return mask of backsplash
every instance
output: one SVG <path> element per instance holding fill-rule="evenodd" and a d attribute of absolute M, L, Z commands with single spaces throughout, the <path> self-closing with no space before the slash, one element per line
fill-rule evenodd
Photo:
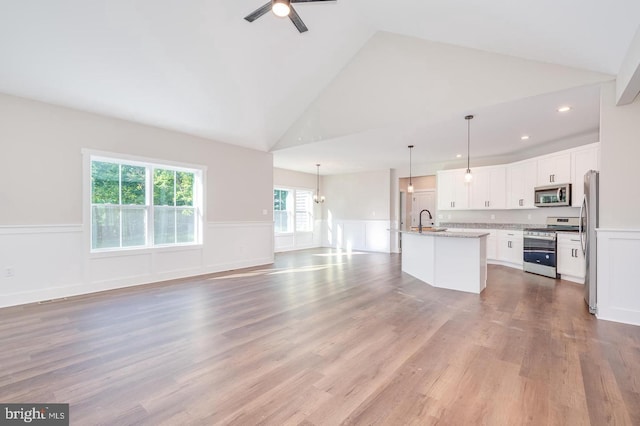
<path fill-rule="evenodd" d="M 481 224 L 524 224 L 530 226 L 545 224 L 547 217 L 578 217 L 581 209 L 572 207 L 546 207 L 542 208 L 515 210 L 454 210 L 438 211 L 436 214 L 436 225 L 441 226 L 446 223 Z"/>
<path fill-rule="evenodd" d="M 449 222 L 443 222 L 441 226 L 449 229 L 454 228 L 477 229 L 490 229 L 513 230 L 521 230 L 532 227 L 537 228 L 546 227 L 546 224 L 529 224 L 507 223 L 471 223 L 467 222 L 463 223 Z"/>

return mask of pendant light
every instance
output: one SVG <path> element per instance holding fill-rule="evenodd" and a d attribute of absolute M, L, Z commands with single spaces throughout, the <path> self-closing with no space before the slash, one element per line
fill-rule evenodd
<path fill-rule="evenodd" d="M 319 170 L 320 164 L 316 164 L 317 170 L 317 182 L 316 193 L 313 198 L 315 203 L 322 203 L 325 201 L 325 197 L 324 196 L 320 196 L 319 189 Z"/>
<path fill-rule="evenodd" d="M 467 164 L 467 168 L 466 173 L 464 178 L 466 183 L 467 182 L 471 182 L 473 177 L 471 173 L 470 166 L 470 120 L 474 118 L 474 116 L 472 115 L 468 115 L 464 117 L 467 121 L 468 133 L 467 137 L 468 141 Z"/>
<path fill-rule="evenodd" d="M 412 169 L 411 171 L 412 165 L 412 158 L 411 153 L 412 155 L 412 150 L 414 147 L 414 145 L 409 145 L 408 147 L 410 151 L 410 169 L 409 184 L 407 188 L 407 192 L 409 193 L 413 193 L 414 191 L 414 187 L 412 183 Z"/>

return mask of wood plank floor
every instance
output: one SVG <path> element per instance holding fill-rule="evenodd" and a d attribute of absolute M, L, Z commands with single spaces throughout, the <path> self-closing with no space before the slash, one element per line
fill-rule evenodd
<path fill-rule="evenodd" d="M 488 286 L 481 296 L 433 288 L 401 272 L 399 255 L 372 253 L 343 255 L 325 248 L 277 255 L 275 265 L 191 279 L 125 289 L 44 304 L 0 309 L 0 402 L 70 402 L 71 424 L 267 425 L 478 425 L 640 425 L 640 327 L 600 321 L 589 315 L 582 297 L 582 286 L 490 265 Z"/>

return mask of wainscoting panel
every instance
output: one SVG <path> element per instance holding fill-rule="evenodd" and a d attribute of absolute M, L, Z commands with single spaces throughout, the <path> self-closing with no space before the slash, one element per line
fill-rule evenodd
<path fill-rule="evenodd" d="M 88 240 L 83 225 L 6 226 L 0 227 L 0 307 L 12 306 L 124 287 L 272 263 L 273 259 L 273 222 L 238 222 L 208 223 L 205 229 L 204 245 L 136 250 L 90 254 L 87 245 Z"/>
<path fill-rule="evenodd" d="M 597 318 L 631 324 L 640 325 L 640 230 L 598 230 L 597 234 L 598 246 L 598 258 Z"/>
<path fill-rule="evenodd" d="M 84 257 L 81 250 L 82 244 L 82 227 L 78 225 L 59 225 L 55 226 L 0 226 L 0 307 L 56 298 L 59 294 L 76 293 L 75 288 L 82 285 L 84 270 Z"/>
<path fill-rule="evenodd" d="M 325 247 L 330 247 L 345 250 L 357 250 L 381 252 L 390 252 L 390 220 L 333 220 L 324 222 L 323 226 L 322 245 Z"/>
<path fill-rule="evenodd" d="M 239 223 L 220 222 L 216 223 L 209 223 L 206 231 L 208 244 L 206 245 L 204 253 L 204 266 L 208 272 L 216 272 L 264 264 L 273 263 L 274 249 L 274 235 L 273 222 L 249 222 Z"/>

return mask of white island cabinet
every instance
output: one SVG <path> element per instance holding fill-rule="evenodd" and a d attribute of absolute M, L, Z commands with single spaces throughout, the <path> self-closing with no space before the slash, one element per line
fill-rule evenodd
<path fill-rule="evenodd" d="M 487 255 L 486 248 L 488 232 L 425 232 L 421 234 L 417 232 L 402 232 L 402 270 L 407 273 L 435 287 L 457 290 L 479 294 L 485 289 L 487 277 Z"/>

